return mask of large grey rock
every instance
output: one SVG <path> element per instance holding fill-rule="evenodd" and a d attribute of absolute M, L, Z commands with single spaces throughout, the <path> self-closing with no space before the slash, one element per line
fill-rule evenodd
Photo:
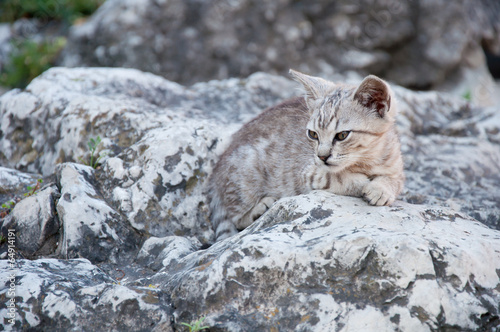
<path fill-rule="evenodd" d="M 56 201 L 61 196 L 58 190 L 53 184 L 41 190 L 37 193 L 20 201 L 12 210 L 10 214 L 5 219 L 2 226 L 2 234 L 6 239 L 8 229 L 16 229 L 18 235 L 16 241 L 16 249 L 21 251 L 26 257 L 31 258 L 41 255 L 46 255 L 54 253 L 59 237 L 59 233 L 60 225 L 56 210 Z"/>
<path fill-rule="evenodd" d="M 56 206 L 58 217 L 62 226 L 60 239 L 57 249 L 57 256 L 64 258 L 84 257 L 94 262 L 105 262 L 124 263 L 131 260 L 135 256 L 142 238 L 120 213 L 116 211 L 100 196 L 93 177 L 93 169 L 89 166 L 67 163 L 58 166 L 56 170 L 57 180 L 60 190 L 60 198 Z"/>
<path fill-rule="evenodd" d="M 245 77 L 258 70 L 283 74 L 291 67 L 315 74 L 327 74 L 337 70 L 353 70 L 378 74 L 405 86 L 427 88 L 451 79 L 464 78 L 466 70 L 486 68 L 482 45 L 500 55 L 500 5 L 496 0 L 468 1 L 391 1 L 345 0 L 333 1 L 298 2 L 290 0 L 271 2 L 247 0 L 234 2 L 229 0 L 205 1 L 107 0 L 86 23 L 73 27 L 62 63 L 68 66 L 117 66 L 132 67 L 162 75 L 172 80 L 186 84 L 212 79 L 220 79 L 236 76 Z M 484 79 L 489 80 L 486 69 Z"/>
<path fill-rule="evenodd" d="M 396 91 L 400 104 L 400 115 L 398 121 L 405 163 L 406 190 L 401 197 L 408 202 L 420 204 L 427 203 L 450 207 L 467 213 L 475 218 L 496 229 L 500 228 L 500 188 L 500 106 L 484 108 L 475 106 L 463 100 L 451 98 L 447 95 L 434 92 L 422 93 L 414 93 L 397 87 Z"/>
<path fill-rule="evenodd" d="M 233 79 L 219 82 L 199 83 L 189 89 L 156 76 L 134 70 L 101 68 L 87 69 L 52 68 L 36 79 L 24 90 L 12 90 L 0 99 L 1 132 L 0 141 L 0 161 L 3 165 L 22 170 L 39 170 L 44 175 L 54 173 L 55 165 L 67 161 L 77 161 L 88 154 L 87 141 L 99 135 L 103 138 L 102 149 L 115 156 L 140 140 L 150 129 L 163 127 L 173 121 L 185 121 L 211 119 L 219 120 L 214 124 L 240 123 L 250 119 L 263 109 L 296 93 L 296 85 L 284 78 L 261 74 L 255 74 L 245 80 Z M 226 127 L 224 136 L 228 137 L 236 127 Z M 43 132 L 43 139 L 38 135 Z"/>
<path fill-rule="evenodd" d="M 38 170 L 47 176 L 54 172 L 57 164 L 66 161 L 77 161 L 83 156 L 88 161 L 87 140 L 91 137 L 102 136 L 103 141 L 97 153 L 107 153 L 102 166 L 96 172 L 96 182 L 92 183 L 94 176 L 88 167 L 60 166 L 57 170 L 62 196 L 58 206 L 59 216 L 72 221 L 61 225 L 72 229 L 63 236 L 65 244 L 78 228 L 77 237 L 83 241 L 84 229 L 91 230 L 93 235 L 100 234 L 103 220 L 114 224 L 123 217 L 138 231 L 157 237 L 182 235 L 195 237 L 205 245 L 213 240 L 213 231 L 210 226 L 203 184 L 230 136 L 241 124 L 259 113 L 262 109 L 296 93 L 294 84 L 283 78 L 258 73 L 245 80 L 233 79 L 221 82 L 200 83 L 188 89 L 159 77 L 134 70 L 112 69 L 72 69 L 54 68 L 32 82 L 26 91 L 14 90 L 3 96 L 0 102 L 1 131 L 0 142 L 0 161 L 8 166 L 30 170 Z M 99 240 L 102 245 L 91 251 L 101 257 L 107 252 L 105 241 Z M 114 246 L 121 237 L 102 229 L 105 235 L 113 238 L 109 245 Z M 61 256 L 70 250 L 59 245 Z M 101 258 L 82 255 L 94 261 Z"/>
<path fill-rule="evenodd" d="M 142 237 L 119 212 L 114 210 L 100 195 L 99 186 L 94 177 L 94 171 L 91 167 L 72 163 L 59 164 L 56 170 L 56 182 L 45 187 L 17 203 L 10 213 L 4 218 L 1 228 L 3 236 L 7 238 L 7 229 L 15 229 L 17 233 L 16 240 L 16 248 L 22 256 L 27 258 L 48 257 L 73 258 L 84 257 L 95 263 L 106 262 L 116 264 L 124 264 L 133 260 L 143 241 Z"/>
<path fill-rule="evenodd" d="M 6 260 L 0 260 L 0 277 L 4 286 L 13 274 L 15 278 L 15 324 L 7 322 L 9 310 L 5 305 L 12 298 L 8 293 L 9 287 L 0 288 L 0 297 L 3 301 L 0 311 L 2 318 L 2 330 L 11 331 L 31 330 L 70 331 L 173 331 L 170 327 L 171 310 L 165 294 L 160 290 L 148 287 L 129 287 L 121 285 L 85 259 L 60 260 L 50 259 L 40 259 L 35 261 L 18 260 L 16 269 L 11 269 Z"/>
<path fill-rule="evenodd" d="M 208 213 L 203 188 L 207 175 L 233 132 L 263 109 L 300 92 L 293 83 L 284 78 L 258 73 L 244 80 L 234 79 L 197 84 L 187 88 L 153 75 L 129 69 L 75 69 L 53 68 L 32 82 L 26 91 L 13 90 L 0 98 L 1 135 L 0 140 L 0 161 L 3 165 L 32 172 L 40 172 L 45 176 L 52 174 L 56 164 L 66 161 L 78 161 L 81 156 L 88 158 L 87 143 L 89 137 L 101 136 L 104 140 L 99 149 L 107 154 L 96 174 L 101 192 L 109 206 L 126 217 L 134 228 L 157 237 L 186 235 L 195 237 L 204 244 L 210 241 L 212 235 L 207 219 Z M 494 189 L 500 187 L 500 114 L 498 106 L 486 108 L 473 105 L 465 100 L 434 92 L 416 93 L 403 88 L 394 87 L 400 106 L 398 121 L 407 173 L 406 190 L 401 197 L 409 202 L 439 204 L 463 211 L 496 228 L 500 227 L 500 191 Z"/>
<path fill-rule="evenodd" d="M 207 250 L 197 250 L 187 239 L 179 237 L 147 240 L 137 259 L 145 264 L 163 260 L 163 268 L 150 278 L 123 278 L 129 270 L 115 280 L 84 259 L 61 260 L 41 259 L 34 261 L 18 260 L 17 270 L 12 270 L 6 260 L 0 261 L 2 280 L 8 280 L 12 274 L 16 275 L 16 325 L 3 324 L 6 329 L 25 327 L 55 330 L 98 330 L 162 331 L 179 330 L 182 322 L 191 322 L 203 316 L 211 331 L 297 330 L 306 331 L 436 331 L 447 330 L 474 331 L 478 330 L 493 331 L 499 328 L 500 304 L 500 233 L 460 213 L 434 206 L 416 205 L 400 202 L 391 207 L 374 207 L 357 198 L 338 196 L 320 191 L 280 200 L 261 218 L 240 234 L 215 244 Z M 0 297 L 8 300 L 8 286 L 0 291 Z M 8 307 L 0 307 L 0 313 L 6 316 Z"/>
<path fill-rule="evenodd" d="M 19 298 L 19 323 L 25 328 L 71 330 L 86 320 L 106 320 L 103 330 L 182 329 L 179 324 L 207 316 L 206 322 L 214 331 L 284 329 L 356 331 L 360 329 L 429 331 L 447 329 L 470 330 L 499 328 L 499 247 L 500 191 L 500 114 L 498 106 L 483 108 L 438 92 L 417 93 L 395 86 L 395 94 L 401 105 L 398 120 L 407 177 L 406 188 L 394 208 L 368 207 L 361 199 L 336 196 L 320 192 L 281 200 L 256 223 L 237 236 L 209 247 L 214 239 L 203 185 L 233 132 L 265 108 L 300 92 L 288 79 L 258 72 L 248 78 L 200 83 L 188 88 L 153 75 L 130 69 L 88 68 L 53 68 L 32 82 L 26 90 L 12 90 L 0 98 L 0 175 L 8 196 L 21 195 L 26 186 L 43 175 L 46 186 L 21 202 L 1 221 L 3 230 L 15 227 L 20 277 L 42 289 Z M 74 162 L 88 158 L 87 140 L 98 135 L 103 139 L 96 154 L 107 153 L 96 169 Z M 0 246 L 1 265 L 9 258 L 6 242 Z M 21 257 L 46 257 L 32 262 Z M 50 280 L 63 280 L 63 289 Z M 89 331 L 100 327 L 90 324 Z M 483 226 L 469 216 L 491 227 Z M 128 314 L 138 309 L 139 315 Z"/>
<path fill-rule="evenodd" d="M 399 202 L 392 207 L 373 207 L 356 198 L 337 196 L 320 191 L 306 195 L 283 199 L 274 205 L 263 217 L 236 236 L 217 243 L 207 250 L 196 252 L 163 269 L 148 282 L 157 283 L 171 294 L 176 321 L 189 321 L 203 315 L 211 330 L 238 331 L 285 330 L 310 331 L 430 331 L 457 330 L 461 331 L 494 330 L 499 327 L 500 299 L 498 271 L 500 267 L 500 232 L 492 230 L 466 216 L 451 210 L 428 206 L 420 206 Z"/>

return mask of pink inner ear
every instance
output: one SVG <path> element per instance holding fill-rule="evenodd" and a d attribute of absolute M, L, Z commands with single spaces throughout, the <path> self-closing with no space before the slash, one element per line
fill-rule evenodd
<path fill-rule="evenodd" d="M 372 99 L 371 103 L 373 107 L 374 107 L 381 116 L 384 116 L 389 110 L 390 96 L 387 95 L 381 91 L 378 91 L 372 95 Z"/>
<path fill-rule="evenodd" d="M 384 83 L 380 81 L 370 81 L 368 82 L 363 82 L 358 90 L 355 95 L 355 98 L 364 106 L 370 109 L 375 109 L 379 114 L 383 118 L 390 108 L 390 96 L 388 92 Z"/>

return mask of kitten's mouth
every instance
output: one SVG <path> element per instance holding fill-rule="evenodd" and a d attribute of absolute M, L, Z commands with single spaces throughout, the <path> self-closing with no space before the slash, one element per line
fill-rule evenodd
<path fill-rule="evenodd" d="M 338 167 L 339 165 L 337 163 L 329 161 L 330 160 L 319 160 L 319 164 L 327 167 Z"/>

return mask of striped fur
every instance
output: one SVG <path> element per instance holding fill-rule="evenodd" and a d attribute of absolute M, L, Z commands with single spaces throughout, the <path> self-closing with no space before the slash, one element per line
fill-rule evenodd
<path fill-rule="evenodd" d="M 217 240 L 225 239 L 248 226 L 259 217 L 279 198 L 307 193 L 313 190 L 327 190 L 336 194 L 362 197 L 371 205 L 391 205 L 403 188 L 404 178 L 399 139 L 394 124 L 396 112 L 395 101 L 389 86 L 376 76 L 368 76 L 358 87 L 332 83 L 322 79 L 291 71 L 291 75 L 306 88 L 306 96 L 286 101 L 263 112 L 253 120 L 246 124 L 233 136 L 232 143 L 222 155 L 209 180 L 208 193 L 210 197 L 211 221 L 216 233 Z M 311 138 L 307 131 L 313 131 L 318 139 Z M 339 133 L 347 133 L 347 137 L 343 140 Z"/>

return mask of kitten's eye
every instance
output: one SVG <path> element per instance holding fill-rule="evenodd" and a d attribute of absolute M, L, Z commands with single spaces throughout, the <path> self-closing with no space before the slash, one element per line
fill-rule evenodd
<path fill-rule="evenodd" d="M 341 141 L 345 140 L 348 136 L 350 132 L 351 131 L 343 131 L 341 132 L 336 134 L 335 138 L 336 140 Z"/>
<path fill-rule="evenodd" d="M 307 133 L 309 138 L 313 140 L 318 140 L 318 134 L 315 132 L 311 130 L 307 130 L 309 131 Z"/>

